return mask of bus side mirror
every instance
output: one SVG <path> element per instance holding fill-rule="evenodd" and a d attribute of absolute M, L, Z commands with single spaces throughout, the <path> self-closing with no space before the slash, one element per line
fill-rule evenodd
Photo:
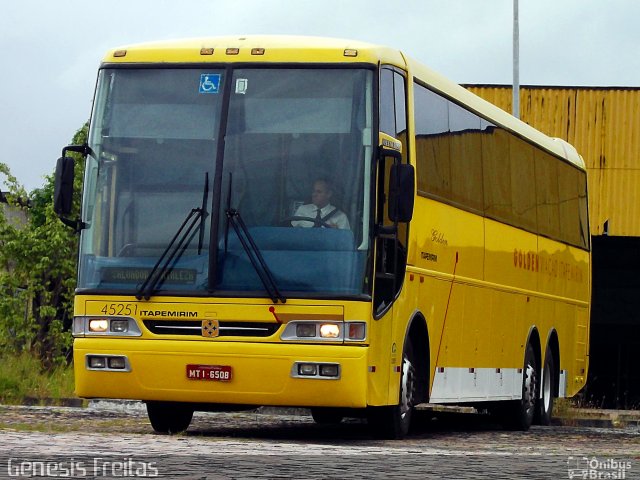
<path fill-rule="evenodd" d="M 57 215 L 61 217 L 71 214 L 72 209 L 74 174 L 74 158 L 62 156 L 58 159 L 55 174 L 54 197 L 54 210 Z"/>
<path fill-rule="evenodd" d="M 413 166 L 408 164 L 397 164 L 391 165 L 389 183 L 389 192 L 388 215 L 389 219 L 394 222 L 409 222 L 412 218 L 414 204 L 415 174 Z"/>

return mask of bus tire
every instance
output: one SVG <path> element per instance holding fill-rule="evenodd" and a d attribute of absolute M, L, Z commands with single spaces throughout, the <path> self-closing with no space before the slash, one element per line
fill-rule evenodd
<path fill-rule="evenodd" d="M 337 424 L 341 423 L 343 419 L 343 413 L 339 409 L 319 407 L 311 408 L 311 414 L 313 419 L 315 423 L 320 424 L 326 425 Z"/>
<path fill-rule="evenodd" d="M 372 433 L 376 438 L 385 439 L 400 439 L 404 437 L 408 434 L 410 428 L 412 415 L 415 403 L 417 382 L 416 384 L 416 368 L 411 341 L 409 341 L 403 353 L 399 399 L 398 405 L 378 407 L 369 407 L 367 411 L 367 421 Z"/>
<path fill-rule="evenodd" d="M 538 402 L 537 394 L 539 390 L 538 369 L 535 353 L 532 345 L 528 344 L 526 348 L 522 379 L 522 399 L 512 402 L 506 409 L 502 411 L 503 425 L 510 430 L 518 430 L 525 431 L 529 429 L 533 421 Z"/>
<path fill-rule="evenodd" d="M 146 401 L 147 412 L 150 422 L 155 432 L 167 434 L 176 434 L 184 431 L 188 428 L 193 416 L 194 410 L 187 405 L 178 403 Z"/>
<path fill-rule="evenodd" d="M 545 354 L 544 367 L 542 371 L 541 396 L 538 401 L 534 423 L 541 425 L 550 425 L 554 401 L 554 386 L 557 383 L 555 365 L 555 360 L 552 351 L 548 347 Z"/>

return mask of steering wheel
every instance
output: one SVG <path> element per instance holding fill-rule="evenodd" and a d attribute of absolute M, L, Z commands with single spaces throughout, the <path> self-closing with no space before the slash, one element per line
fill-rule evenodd
<path fill-rule="evenodd" d="M 332 225 L 326 222 L 322 219 L 317 219 L 313 217 L 299 216 L 288 216 L 283 219 L 281 223 L 291 226 L 291 221 L 307 221 L 312 223 L 314 227 L 317 226 L 321 226 L 327 228 L 334 228 Z"/>
<path fill-rule="evenodd" d="M 124 245 L 123 245 L 117 254 L 117 257 L 131 256 L 137 245 L 133 243 L 128 243 Z"/>

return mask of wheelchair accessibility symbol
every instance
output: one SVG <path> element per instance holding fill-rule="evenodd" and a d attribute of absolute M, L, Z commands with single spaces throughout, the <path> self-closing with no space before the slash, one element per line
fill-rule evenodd
<path fill-rule="evenodd" d="M 201 74 L 200 79 L 199 89 L 199 93 L 204 94 L 215 94 L 219 93 L 219 90 L 221 78 L 221 74 Z"/>

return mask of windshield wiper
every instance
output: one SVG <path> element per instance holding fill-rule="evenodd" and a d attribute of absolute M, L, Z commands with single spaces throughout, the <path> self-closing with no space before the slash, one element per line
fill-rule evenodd
<path fill-rule="evenodd" d="M 205 220 L 208 215 L 206 209 L 206 205 L 209 185 L 208 172 L 206 172 L 202 204 L 201 208 L 195 208 L 191 210 L 140 287 L 137 291 L 136 296 L 138 300 L 149 300 L 158 286 L 162 284 L 168 276 L 176 262 L 177 262 L 193 239 L 197 231 L 195 227 L 200 224 L 200 232 L 198 248 L 198 254 L 200 254 L 202 248 Z"/>
<path fill-rule="evenodd" d="M 232 226 L 251 263 L 259 277 L 267 293 L 274 304 L 279 302 L 286 303 L 286 299 L 280 292 L 270 270 L 244 222 L 238 210 L 229 208 L 225 212 L 229 222 Z"/>
<path fill-rule="evenodd" d="M 202 250 L 204 238 L 205 228 L 205 220 L 208 215 L 208 213 L 206 209 L 208 197 L 209 181 L 208 172 L 205 172 L 205 182 L 203 195 L 201 207 L 200 219 L 199 238 L 197 254 L 200 255 Z"/>

